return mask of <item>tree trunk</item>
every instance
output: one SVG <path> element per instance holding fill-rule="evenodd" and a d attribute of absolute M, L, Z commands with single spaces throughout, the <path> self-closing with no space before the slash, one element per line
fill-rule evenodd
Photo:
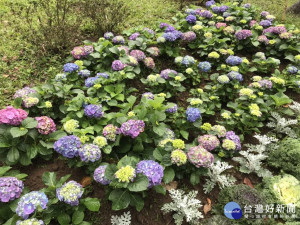
<path fill-rule="evenodd" d="M 288 12 L 290 12 L 296 14 L 300 14 L 300 0 L 298 2 L 291 6 L 288 10 Z"/>

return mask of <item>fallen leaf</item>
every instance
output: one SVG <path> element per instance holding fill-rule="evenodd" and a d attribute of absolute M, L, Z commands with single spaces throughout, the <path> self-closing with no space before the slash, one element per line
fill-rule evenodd
<path fill-rule="evenodd" d="M 165 187 L 165 189 L 169 191 L 169 190 L 173 189 L 177 189 L 178 185 L 178 182 L 177 181 L 173 181 L 168 184 L 164 184 L 161 186 Z"/>
<path fill-rule="evenodd" d="M 91 183 L 92 182 L 91 177 L 84 177 L 81 181 L 81 185 L 84 187 L 89 186 Z"/>
<path fill-rule="evenodd" d="M 287 105 L 282 105 L 282 107 L 287 108 L 292 104 L 285 104 Z"/>
<path fill-rule="evenodd" d="M 207 199 L 207 203 L 204 205 L 204 209 L 203 207 L 204 214 L 207 214 L 210 210 L 211 212 L 211 201 L 208 197 Z"/>
<path fill-rule="evenodd" d="M 254 187 L 251 181 L 249 180 L 251 179 L 245 178 L 244 179 L 244 184 L 245 184 L 251 187 L 251 188 L 255 188 Z"/>

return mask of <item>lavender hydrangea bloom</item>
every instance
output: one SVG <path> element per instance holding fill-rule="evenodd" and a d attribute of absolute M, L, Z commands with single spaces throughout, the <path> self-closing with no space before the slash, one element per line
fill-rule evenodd
<path fill-rule="evenodd" d="M 85 115 L 90 118 L 96 118 L 103 117 L 102 105 L 101 104 L 99 105 L 92 104 L 85 106 L 84 111 Z"/>
<path fill-rule="evenodd" d="M 232 140 L 236 145 L 236 150 L 241 150 L 241 146 L 240 139 L 238 135 L 236 135 L 234 131 L 230 131 L 226 132 L 226 139 Z"/>
<path fill-rule="evenodd" d="M 242 6 L 245 8 L 250 8 L 251 6 L 251 4 L 249 3 L 247 3 Z"/>
<path fill-rule="evenodd" d="M 154 69 L 155 67 L 155 63 L 153 59 L 154 58 L 148 57 L 146 57 L 143 61 L 145 66 L 150 69 Z"/>
<path fill-rule="evenodd" d="M 37 93 L 36 90 L 32 89 L 28 87 L 24 87 L 24 88 L 17 90 L 15 94 L 14 93 L 14 98 L 23 98 L 29 96 L 29 95 Z"/>
<path fill-rule="evenodd" d="M 276 26 L 274 27 L 270 27 L 264 30 L 263 33 L 263 34 L 270 33 L 277 34 L 281 34 L 287 32 L 286 28 L 283 26 Z"/>
<path fill-rule="evenodd" d="M 124 64 L 119 60 L 114 60 L 112 64 L 112 69 L 115 71 L 120 71 L 124 69 L 125 65 L 126 64 Z"/>
<path fill-rule="evenodd" d="M 81 146 L 81 142 L 79 138 L 76 136 L 72 135 L 70 136 L 66 136 L 61 138 L 55 142 L 53 147 L 55 151 L 61 154 L 65 157 L 69 158 L 73 158 L 76 156 L 78 156 L 78 152 Z"/>
<path fill-rule="evenodd" d="M 117 135 L 120 134 L 120 129 L 117 127 L 111 124 L 106 125 L 103 129 L 103 134 L 105 138 L 111 141 L 115 141 Z"/>
<path fill-rule="evenodd" d="M 176 113 L 178 109 L 178 107 L 176 103 L 173 107 L 170 107 L 165 110 L 166 112 L 171 113 Z M 168 108 L 168 105 L 167 106 Z"/>
<path fill-rule="evenodd" d="M 23 182 L 14 177 L 0 177 L 0 202 L 8 202 L 16 199 L 19 198 L 23 190 L 24 186 Z"/>
<path fill-rule="evenodd" d="M 203 61 L 205 62 L 201 62 L 198 64 L 198 68 L 199 68 L 201 72 L 209 72 L 211 69 L 211 63 L 207 61 Z"/>
<path fill-rule="evenodd" d="M 107 165 L 101 165 L 103 166 L 99 166 L 94 172 L 94 180 L 98 183 L 103 184 L 101 185 L 106 185 L 110 183 L 111 181 L 107 179 L 106 180 L 105 173 L 105 172 Z"/>
<path fill-rule="evenodd" d="M 32 219 L 28 219 L 23 221 L 20 220 L 16 222 L 16 225 L 44 225 L 44 222 L 41 220 L 39 220 L 35 218 L 30 218 Z"/>
<path fill-rule="evenodd" d="M 45 116 L 40 116 L 42 117 L 35 117 L 35 118 L 38 123 L 39 124 L 35 127 L 37 128 L 39 133 L 45 135 L 47 135 L 56 131 L 56 126 L 53 120 L 49 117 Z"/>
<path fill-rule="evenodd" d="M 235 34 L 236 38 L 239 40 L 243 40 L 247 39 L 247 38 L 252 36 L 252 32 L 253 31 L 249 30 L 244 29 L 244 30 L 237 31 Z"/>
<path fill-rule="evenodd" d="M 72 56 L 76 59 L 79 59 L 83 56 L 85 56 L 85 51 L 83 47 L 79 46 L 76 47 L 75 46 L 71 52 Z"/>
<path fill-rule="evenodd" d="M 160 23 L 160 29 L 162 29 L 166 27 L 167 27 L 171 26 L 167 23 Z M 175 29 L 175 28 L 174 27 L 174 29 Z"/>
<path fill-rule="evenodd" d="M 166 129 L 165 133 L 163 137 L 166 139 L 173 139 L 171 140 L 175 139 L 175 135 L 174 131 L 170 130 L 172 129 L 167 128 Z"/>
<path fill-rule="evenodd" d="M 194 122 L 199 119 L 201 118 L 201 113 L 199 109 L 197 108 L 196 108 L 191 107 L 187 109 L 186 112 L 187 120 L 190 122 Z"/>
<path fill-rule="evenodd" d="M 141 160 L 137 165 L 136 169 L 136 173 L 141 173 L 148 177 L 149 182 L 148 187 L 149 188 L 150 188 L 157 185 L 160 185 L 163 177 L 164 175 L 164 170 L 162 166 L 158 163 L 152 160 Z"/>
<path fill-rule="evenodd" d="M 177 39 L 176 35 L 172 32 L 167 32 L 169 33 L 165 33 L 161 36 L 164 38 L 165 38 L 165 40 L 172 42 L 174 42 L 176 39 L 177 41 Z"/>
<path fill-rule="evenodd" d="M 130 56 L 134 57 L 135 58 L 139 61 L 143 61 L 146 57 L 145 53 L 143 51 L 139 50 L 133 50 L 130 52 Z"/>
<path fill-rule="evenodd" d="M 198 168 L 203 167 L 209 167 L 213 164 L 214 158 L 213 154 L 212 154 L 201 146 L 196 146 L 190 148 L 187 154 L 188 156 L 189 161 Z"/>
<path fill-rule="evenodd" d="M 75 71 L 79 70 L 79 66 L 77 64 L 73 63 L 68 63 L 63 66 L 63 71 L 66 72 L 71 73 Z"/>
<path fill-rule="evenodd" d="M 168 79 L 170 74 L 173 73 L 171 74 L 177 75 L 178 73 L 174 70 L 168 69 L 164 69 L 166 70 L 161 71 L 160 76 L 161 77 L 165 79 Z"/>
<path fill-rule="evenodd" d="M 267 45 L 269 44 L 269 40 L 265 35 L 262 35 L 258 36 L 258 40 L 257 38 L 258 41 Z"/>
<path fill-rule="evenodd" d="M 122 124 L 120 130 L 122 134 L 126 136 L 130 136 L 132 138 L 136 138 L 140 133 L 144 131 L 145 124 L 144 121 L 140 120 L 128 120 L 128 121 Z"/>
<path fill-rule="evenodd" d="M 145 27 L 145 28 L 142 29 L 150 34 L 155 35 L 155 31 L 149 28 Z"/>
<path fill-rule="evenodd" d="M 195 32 L 191 31 L 187 31 L 189 32 L 182 33 L 181 39 L 184 41 L 188 42 L 192 41 L 196 39 L 196 35 Z"/>
<path fill-rule="evenodd" d="M 104 34 L 104 38 L 108 40 L 113 38 L 114 36 L 115 35 L 111 32 L 107 32 Z"/>
<path fill-rule="evenodd" d="M 272 81 L 268 80 L 261 80 L 257 82 L 259 83 L 261 87 L 271 89 L 272 87 Z"/>
<path fill-rule="evenodd" d="M 186 65 L 184 66 L 188 67 L 192 65 L 195 64 L 195 59 L 191 56 L 184 56 L 181 62 L 181 64 Z"/>
<path fill-rule="evenodd" d="M 219 13 L 220 11 L 220 7 L 216 6 L 214 6 L 213 8 L 212 6 L 212 11 L 215 13 Z"/>
<path fill-rule="evenodd" d="M 113 43 L 116 44 L 125 44 L 125 40 L 123 36 L 115 36 L 112 40 Z"/>
<path fill-rule="evenodd" d="M 85 52 L 84 55 L 84 56 L 88 56 L 89 54 L 93 53 L 94 50 L 93 45 L 86 45 L 83 47 Z"/>
<path fill-rule="evenodd" d="M 188 15 L 186 18 L 186 21 L 190 24 L 195 24 L 197 20 L 196 16 L 192 15 Z"/>
<path fill-rule="evenodd" d="M 72 206 L 75 206 L 79 204 L 79 200 L 84 192 L 82 186 L 78 183 L 74 181 L 69 181 L 62 186 L 56 190 L 56 195 L 60 202 L 61 201 L 62 201 Z"/>
<path fill-rule="evenodd" d="M 166 25 L 165 33 L 172 32 L 176 30 L 175 27 L 168 25 L 167 27 Z"/>
<path fill-rule="evenodd" d="M 243 81 L 243 77 L 242 74 L 239 73 L 235 71 L 232 71 L 227 74 L 227 75 L 230 79 L 231 80 L 238 80 L 239 82 Z"/>
<path fill-rule="evenodd" d="M 268 20 L 262 20 L 259 24 L 264 27 L 270 27 L 272 24 L 272 22 Z"/>
<path fill-rule="evenodd" d="M 91 75 L 91 71 L 90 71 L 86 69 L 82 70 L 81 70 L 78 72 L 79 76 L 86 78 L 90 76 Z"/>
<path fill-rule="evenodd" d="M 152 99 L 153 101 L 154 97 L 153 93 L 149 92 L 145 92 L 144 94 L 143 92 L 142 99 L 144 97 L 148 99 Z"/>
<path fill-rule="evenodd" d="M 99 78 L 99 77 L 103 77 L 107 79 L 109 78 L 109 75 L 106 73 L 97 73 L 96 77 Z"/>
<path fill-rule="evenodd" d="M 207 1 L 205 4 L 207 8 L 208 8 L 216 3 L 215 2 L 214 0 L 209 0 L 211 1 Z"/>
<path fill-rule="evenodd" d="M 196 14 L 195 10 L 191 9 L 186 9 L 185 12 L 187 14 L 195 15 Z"/>
<path fill-rule="evenodd" d="M 294 66 L 289 66 L 288 68 L 287 66 L 287 71 L 291 74 L 296 74 L 298 72 L 298 68 Z"/>
<path fill-rule="evenodd" d="M 80 157 L 82 161 L 87 162 L 93 162 L 98 161 L 101 157 L 101 151 L 97 145 L 91 144 L 86 144 L 81 148 L 80 148 L 78 152 Z"/>
<path fill-rule="evenodd" d="M 270 15 L 270 13 L 266 11 L 262 11 L 260 15 L 263 17 L 265 17 L 269 15 Z"/>
<path fill-rule="evenodd" d="M 199 145 L 200 145 L 207 150 L 210 151 L 214 150 L 214 149 L 220 145 L 220 141 L 219 140 L 216 136 L 212 135 L 205 135 L 198 137 L 198 141 Z"/>
<path fill-rule="evenodd" d="M 16 209 L 16 214 L 25 219 L 27 219 L 31 213 L 32 214 L 35 210 L 39 205 L 42 209 L 46 209 L 47 207 L 48 199 L 46 195 L 43 192 L 33 191 L 31 192 L 30 192 L 21 197 L 18 203 L 18 205 Z"/>
<path fill-rule="evenodd" d="M 127 39 L 131 40 L 135 40 L 139 37 L 140 33 L 138 32 L 131 34 L 129 38 Z"/>
<path fill-rule="evenodd" d="M 98 79 L 97 77 L 89 77 L 91 78 L 87 78 L 85 81 L 85 86 L 89 88 L 94 86 L 96 82 Z"/>
<path fill-rule="evenodd" d="M 208 18 L 208 19 L 213 17 L 213 15 L 210 11 L 206 10 L 203 10 L 199 12 L 199 14 L 201 17 Z"/>
<path fill-rule="evenodd" d="M 226 59 L 226 63 L 232 66 L 240 65 L 242 63 L 243 59 L 237 56 L 233 56 L 231 55 Z"/>

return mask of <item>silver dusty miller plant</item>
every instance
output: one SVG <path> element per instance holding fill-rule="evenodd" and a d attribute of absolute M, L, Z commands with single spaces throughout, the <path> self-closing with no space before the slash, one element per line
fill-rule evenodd
<path fill-rule="evenodd" d="M 274 118 L 269 119 L 272 121 L 268 123 L 267 122 L 267 127 L 272 128 L 275 133 L 277 134 L 282 133 L 280 134 L 285 134 L 292 138 L 297 138 L 297 136 L 293 129 L 290 126 L 296 125 L 298 122 L 298 120 L 293 120 L 282 117 L 276 112 L 271 112 L 271 116 Z"/>
<path fill-rule="evenodd" d="M 111 219 L 111 224 L 114 225 L 131 225 L 131 215 L 129 211 L 127 213 L 126 211 L 123 215 L 117 216 L 112 216 Z"/>
<path fill-rule="evenodd" d="M 254 136 L 257 140 L 258 138 L 259 144 L 255 145 L 250 144 L 245 146 L 248 147 L 248 151 L 242 151 L 238 152 L 244 157 L 233 157 L 232 159 L 237 162 L 240 163 L 241 167 L 240 168 L 240 172 L 248 174 L 252 172 L 256 173 L 259 177 L 265 177 L 272 176 L 272 173 L 268 170 L 262 167 L 262 161 L 266 159 L 268 156 L 268 152 L 270 149 L 274 150 L 279 147 L 276 145 L 277 139 L 273 137 L 269 137 L 265 135 L 254 135 Z"/>
<path fill-rule="evenodd" d="M 201 201 L 197 199 L 196 198 L 198 192 L 196 191 L 190 191 L 187 195 L 183 190 L 177 189 L 178 190 L 172 189 L 168 191 L 173 202 L 164 204 L 162 208 L 161 209 L 163 212 L 165 214 L 173 211 L 176 212 L 173 216 L 176 225 L 181 225 L 183 222 L 186 217 L 186 221 L 193 225 L 197 225 L 200 224 L 199 219 L 203 217 L 202 213 L 198 210 L 202 205 L 201 206 Z"/>
<path fill-rule="evenodd" d="M 289 107 L 290 108 L 298 115 L 296 116 L 300 115 L 300 103 L 293 101 L 293 105 L 292 103 Z"/>
<path fill-rule="evenodd" d="M 207 179 L 206 178 L 206 182 L 203 187 L 205 194 L 209 193 L 214 187 L 217 183 L 221 189 L 225 187 L 231 186 L 235 183 L 236 179 L 233 176 L 220 174 L 222 173 L 226 170 L 231 168 L 233 167 L 226 162 L 217 161 L 210 167 L 207 175 L 211 178 Z"/>

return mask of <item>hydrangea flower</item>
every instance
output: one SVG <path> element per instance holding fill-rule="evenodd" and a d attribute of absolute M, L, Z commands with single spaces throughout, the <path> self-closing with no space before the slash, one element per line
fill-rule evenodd
<path fill-rule="evenodd" d="M 155 67 L 155 63 L 153 59 L 154 58 L 148 57 L 146 57 L 143 61 L 145 66 L 150 69 L 154 69 Z"/>
<path fill-rule="evenodd" d="M 211 131 L 213 131 L 219 138 L 224 137 L 225 137 L 226 133 L 226 128 L 224 126 L 218 125 L 214 125 L 213 127 L 212 125 Z"/>
<path fill-rule="evenodd" d="M 263 34 L 269 33 L 278 34 L 284 33 L 287 32 L 286 28 L 283 26 L 276 26 L 274 27 L 270 27 L 266 29 L 263 30 Z"/>
<path fill-rule="evenodd" d="M 226 139 L 231 140 L 235 143 L 236 147 L 236 150 L 241 150 L 241 146 L 240 139 L 238 135 L 236 135 L 234 131 L 229 131 L 227 132 L 226 133 Z"/>
<path fill-rule="evenodd" d="M 184 41 L 189 42 L 190 42 L 196 39 L 196 35 L 195 32 L 191 31 L 187 31 L 189 32 L 182 33 L 181 39 Z"/>
<path fill-rule="evenodd" d="M 84 48 L 85 55 L 83 56 L 87 56 L 92 53 L 93 53 L 94 50 L 93 45 L 86 45 L 82 48 Z"/>
<path fill-rule="evenodd" d="M 195 64 L 195 59 L 191 56 L 187 56 L 183 57 L 183 58 L 181 62 L 181 64 L 185 65 L 187 67 L 192 65 Z"/>
<path fill-rule="evenodd" d="M 47 207 L 48 199 L 44 192 L 33 191 L 31 192 L 30 192 L 21 197 L 18 203 L 18 205 L 16 209 L 16 214 L 21 217 L 25 219 L 27 219 L 31 213 L 32 214 L 39 205 L 42 209 L 46 209 Z"/>
<path fill-rule="evenodd" d="M 268 20 L 262 20 L 259 24 L 264 27 L 270 27 L 272 24 L 272 22 Z"/>
<path fill-rule="evenodd" d="M 91 75 L 91 71 L 90 71 L 86 69 L 82 70 L 81 70 L 78 72 L 79 76 L 86 78 L 90 76 Z"/>
<path fill-rule="evenodd" d="M 240 88 L 239 95 L 242 96 L 246 96 L 251 97 L 249 96 L 253 95 L 254 91 L 252 89 L 248 88 L 242 88 L 241 90 Z"/>
<path fill-rule="evenodd" d="M 213 164 L 214 158 L 213 154 L 212 154 L 206 150 L 201 146 L 196 146 L 190 148 L 187 154 L 188 156 L 189 161 L 198 168 L 203 167 L 209 167 Z"/>
<path fill-rule="evenodd" d="M 217 24 L 215 25 L 217 29 L 219 29 L 223 27 L 223 28 L 227 27 L 227 24 L 225 23 L 217 22 L 219 23 L 215 23 Z"/>
<path fill-rule="evenodd" d="M 257 38 L 258 41 L 267 45 L 269 44 L 269 40 L 265 35 L 262 35 L 258 36 L 258 40 Z"/>
<path fill-rule="evenodd" d="M 35 117 L 35 118 L 38 123 L 37 128 L 39 133 L 42 134 L 47 135 L 56 131 L 56 126 L 53 120 L 49 117 L 45 116 L 40 116 L 42 117 Z"/>
<path fill-rule="evenodd" d="M 186 21 L 190 24 L 195 24 L 197 20 L 196 16 L 192 15 L 188 15 L 186 18 Z"/>
<path fill-rule="evenodd" d="M 208 54 L 208 58 L 212 58 L 216 59 L 220 58 L 220 55 L 216 52 L 214 51 Z"/>
<path fill-rule="evenodd" d="M 36 90 L 33 89 L 28 87 L 24 87 L 24 88 L 17 90 L 15 94 L 14 93 L 14 98 L 20 98 L 24 99 L 23 98 L 28 96 L 32 94 L 36 94 L 37 93 Z"/>
<path fill-rule="evenodd" d="M 262 16 L 260 17 L 267 17 L 265 16 L 270 15 L 270 13 L 266 11 L 262 11 L 260 15 Z"/>
<path fill-rule="evenodd" d="M 155 35 L 155 31 L 152 30 L 152 29 L 145 27 L 142 29 L 150 34 Z"/>
<path fill-rule="evenodd" d="M 199 13 L 200 16 L 205 18 L 209 19 L 213 17 L 213 15 L 210 11 L 206 10 L 201 10 Z"/>
<path fill-rule="evenodd" d="M 69 181 L 56 190 L 56 195 L 59 200 L 64 202 L 72 206 L 76 206 L 79 204 L 79 200 L 81 197 L 84 191 L 81 185 L 78 183 L 74 181 Z"/>
<path fill-rule="evenodd" d="M 128 120 L 128 121 L 123 123 L 121 126 L 120 130 L 122 134 L 126 136 L 130 136 L 132 138 L 136 138 L 140 133 L 144 131 L 145 124 L 143 120 Z"/>
<path fill-rule="evenodd" d="M 172 144 L 175 149 L 184 149 L 185 148 L 185 144 L 183 140 L 179 139 L 174 139 L 176 140 L 172 140 Z"/>
<path fill-rule="evenodd" d="M 298 71 L 297 67 L 293 66 L 289 66 L 288 68 L 287 66 L 287 71 L 291 74 L 296 74 Z"/>
<path fill-rule="evenodd" d="M 53 147 L 55 151 L 61 154 L 65 157 L 69 158 L 73 158 L 76 156 L 78 156 L 78 152 L 81 146 L 81 142 L 79 138 L 76 136 L 72 135 L 70 136 L 66 136 L 61 138 L 55 142 Z"/>
<path fill-rule="evenodd" d="M 123 36 L 115 36 L 112 40 L 113 43 L 116 44 L 125 44 L 125 40 Z"/>
<path fill-rule="evenodd" d="M 111 181 L 107 179 L 106 179 L 105 175 L 105 171 L 107 167 L 107 165 L 103 165 L 101 166 L 100 166 L 97 168 L 96 169 L 94 172 L 94 180 L 98 183 L 99 183 L 103 185 L 108 185 Z"/>
<path fill-rule="evenodd" d="M 111 141 L 115 141 L 117 135 L 120 134 L 120 129 L 117 127 L 111 124 L 109 124 L 105 126 L 103 130 L 103 134 L 105 138 Z"/>
<path fill-rule="evenodd" d="M 238 80 L 239 82 L 243 81 L 243 77 L 242 74 L 239 73 L 235 71 L 232 71 L 228 73 L 227 76 L 228 76 L 230 80 Z"/>
<path fill-rule="evenodd" d="M 164 136 L 165 138 L 170 139 L 174 139 L 175 138 L 175 134 L 174 131 L 170 130 L 172 129 L 166 128 L 166 130 Z"/>
<path fill-rule="evenodd" d="M 215 1 L 213 0 L 209 0 L 211 1 L 207 1 L 205 4 L 207 8 L 208 8 L 213 5 L 215 5 Z"/>
<path fill-rule="evenodd" d="M 231 26 L 229 26 L 225 28 L 224 27 L 223 32 L 226 34 L 233 34 L 235 31 L 233 27 Z"/>
<path fill-rule="evenodd" d="M 152 186 L 160 185 L 163 177 L 164 175 L 164 170 L 162 166 L 158 163 L 152 160 L 143 160 L 139 162 L 136 167 L 136 173 L 141 173 L 147 176 L 149 182 L 148 187 L 149 188 L 154 187 Z"/>
<path fill-rule="evenodd" d="M 69 120 L 66 122 L 65 122 L 63 126 L 65 131 L 68 133 L 73 133 L 79 126 L 79 121 L 72 119 L 70 120 Z"/>
<path fill-rule="evenodd" d="M 292 34 L 288 32 L 284 32 L 282 33 L 278 36 L 282 39 L 288 39 L 292 37 Z"/>
<path fill-rule="evenodd" d="M 235 150 L 236 148 L 236 143 L 235 145 L 234 141 L 228 139 L 224 139 L 222 145 L 222 146 L 224 149 L 229 151 L 230 150 Z"/>
<path fill-rule="evenodd" d="M 172 74 L 177 75 L 178 73 L 174 70 L 168 69 L 164 69 L 166 70 L 161 71 L 160 76 L 161 77 L 165 79 L 168 79 L 171 73 Z"/>
<path fill-rule="evenodd" d="M 218 76 L 217 81 L 222 84 L 229 83 L 230 81 L 229 77 L 226 75 L 220 75 L 222 76 Z"/>
<path fill-rule="evenodd" d="M 146 50 L 150 53 L 151 56 L 155 57 L 159 56 L 160 52 L 159 48 L 155 47 L 151 47 Z"/>
<path fill-rule="evenodd" d="M 66 74 L 64 73 L 60 73 L 55 76 L 55 81 L 60 82 L 61 82 L 66 80 Z"/>
<path fill-rule="evenodd" d="M 84 113 L 87 117 L 92 118 L 98 118 L 103 117 L 104 112 L 102 111 L 102 107 L 101 103 L 100 105 L 91 104 L 86 106 L 85 105 L 84 112 Z"/>
<path fill-rule="evenodd" d="M 243 59 L 237 56 L 233 56 L 231 55 L 226 59 L 226 63 L 232 66 L 240 65 L 242 63 Z"/>
<path fill-rule="evenodd" d="M 134 67 L 138 65 L 138 61 L 135 57 L 131 56 L 127 56 L 129 57 L 129 61 L 128 65 L 133 66 Z"/>
<path fill-rule="evenodd" d="M 107 140 L 106 138 L 101 136 L 96 136 L 98 137 L 95 137 L 94 141 L 92 142 L 100 148 L 102 148 L 106 146 L 107 144 Z"/>
<path fill-rule="evenodd" d="M 259 106 L 256 104 L 252 104 L 249 106 L 250 112 L 250 114 L 258 117 L 261 117 L 262 113 L 260 110 Z"/>
<path fill-rule="evenodd" d="M 127 39 L 131 40 L 135 40 L 139 37 L 140 33 L 138 32 L 131 34 L 129 38 Z"/>
<path fill-rule="evenodd" d="M 189 107 L 186 111 L 187 120 L 190 122 L 194 122 L 199 119 L 201 118 L 201 113 L 199 109 L 197 108 Z"/>
<path fill-rule="evenodd" d="M 115 35 L 111 32 L 107 32 L 104 34 L 104 38 L 108 40 L 113 38 L 114 36 Z"/>
<path fill-rule="evenodd" d="M 124 167 L 121 167 L 117 172 L 116 170 L 115 176 L 119 181 L 120 182 L 124 182 L 128 183 L 133 181 L 136 176 L 136 172 L 134 168 L 129 165 L 128 165 Z"/>
<path fill-rule="evenodd" d="M 66 72 L 71 73 L 75 71 L 79 70 L 79 66 L 77 64 L 73 63 L 68 63 L 63 66 L 63 71 Z"/>
<path fill-rule="evenodd" d="M 186 9 L 185 12 L 187 14 L 195 15 L 195 13 L 196 15 L 195 10 L 191 9 Z"/>
<path fill-rule="evenodd" d="M 35 105 L 38 104 L 39 100 L 38 98 L 34 97 L 25 97 L 23 100 L 23 104 L 25 108 L 30 108 Z"/>
<path fill-rule="evenodd" d="M 157 43 L 165 43 L 166 41 L 166 39 L 162 36 L 161 36 L 157 38 Z"/>
<path fill-rule="evenodd" d="M 20 220 L 16 222 L 16 225 L 44 225 L 44 222 L 41 220 L 39 220 L 35 218 L 30 218 L 32 219 L 28 219 L 23 221 Z"/>
<path fill-rule="evenodd" d="M 175 150 L 173 150 L 171 154 L 171 159 L 172 163 L 178 165 L 176 166 L 180 166 L 186 164 L 187 160 L 187 156 L 185 152 L 183 150 L 177 149 Z"/>
<path fill-rule="evenodd" d="M 76 47 L 75 46 L 71 52 L 72 56 L 76 59 L 80 59 L 81 57 L 86 55 L 85 49 L 83 47 L 79 46 Z"/>
<path fill-rule="evenodd" d="M 212 67 L 210 62 L 206 61 L 202 62 L 201 61 L 198 65 L 198 67 L 201 71 L 202 72 L 209 72 L 211 70 L 211 66 Z"/>
<path fill-rule="evenodd" d="M 146 92 L 142 94 L 142 99 L 144 97 L 148 99 L 154 99 L 154 97 L 153 93 L 149 92 Z"/>
<path fill-rule="evenodd" d="M 173 107 L 169 107 L 168 106 L 167 104 L 167 108 L 168 107 L 166 110 L 165 111 L 169 113 L 176 113 L 178 109 L 178 107 L 176 103 Z"/>
<path fill-rule="evenodd" d="M 139 61 L 143 61 L 146 57 L 145 53 L 143 51 L 139 50 L 132 50 L 130 53 L 131 56 L 135 58 Z"/>
<path fill-rule="evenodd" d="M 116 71 L 120 71 L 124 69 L 125 65 L 126 64 L 124 64 L 119 60 L 114 60 L 112 63 L 112 70 Z"/>
<path fill-rule="evenodd" d="M 21 124 L 23 120 L 27 118 L 28 115 L 27 112 L 21 109 L 17 109 L 11 106 L 8 106 L 4 109 L 0 110 L 0 124 L 4 124 L 16 126 Z"/>
<path fill-rule="evenodd" d="M 90 77 L 86 79 L 85 82 L 85 86 L 89 88 L 94 86 L 96 82 L 98 79 L 98 77 Z"/>
<path fill-rule="evenodd" d="M 247 38 L 252 36 L 252 32 L 253 31 L 249 30 L 244 29 L 244 30 L 237 31 L 235 34 L 236 38 L 239 40 L 243 40 L 247 39 Z"/>
<path fill-rule="evenodd" d="M 23 182 L 14 177 L 0 177 L 0 202 L 8 202 L 16 199 L 19 198 L 23 190 L 24 186 Z"/>
<path fill-rule="evenodd" d="M 91 144 L 86 144 L 82 146 L 83 147 L 79 149 L 78 153 L 82 161 L 87 162 L 93 162 L 98 161 L 101 157 L 101 151 L 97 145 Z"/>
<path fill-rule="evenodd" d="M 206 150 L 211 151 L 218 147 L 220 145 L 220 141 L 219 140 L 216 136 L 212 135 L 204 135 L 199 137 L 198 136 L 198 141 L 199 145 L 205 148 Z"/>

